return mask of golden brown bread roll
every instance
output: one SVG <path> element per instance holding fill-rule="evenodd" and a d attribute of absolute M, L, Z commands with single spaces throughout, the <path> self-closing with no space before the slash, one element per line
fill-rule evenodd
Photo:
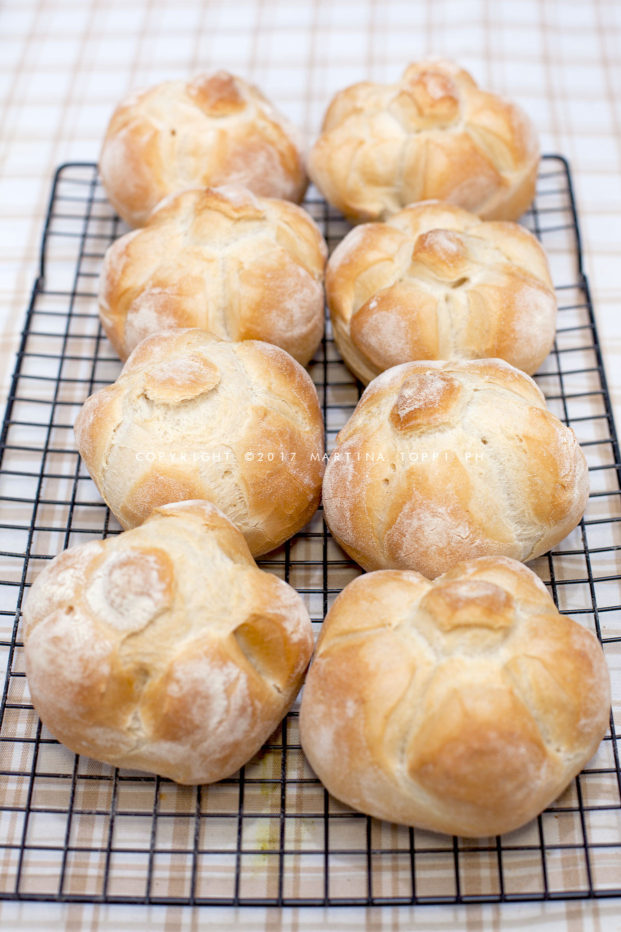
<path fill-rule="evenodd" d="M 224 342 L 199 329 L 166 331 L 147 338 L 132 352 L 117 381 L 92 395 L 80 410 L 75 426 L 78 449 L 104 500 L 125 529 L 139 524 L 159 505 L 190 499 L 205 499 L 216 504 L 244 535 L 254 556 L 271 551 L 303 527 L 318 508 L 323 470 L 323 423 L 315 388 L 307 372 L 282 349 L 260 341 Z"/>
<path fill-rule="evenodd" d="M 573 432 L 546 408 L 542 393 L 530 377 L 499 359 L 455 362 L 411 362 L 387 370 L 369 384 L 347 425 L 340 432 L 326 468 L 323 486 L 324 515 L 335 539 L 366 570 L 389 568 L 413 569 L 432 579 L 462 560 L 485 555 L 503 555 L 527 562 L 550 549 L 577 526 L 589 497 L 587 464 Z"/>
<path fill-rule="evenodd" d="M 201 74 L 189 81 L 179 80 L 167 81 L 127 97 L 116 108 L 108 125 L 102 148 L 99 167 L 103 185 L 110 202 L 122 218 L 132 227 L 144 224 L 153 208 L 166 196 L 189 187 L 204 187 L 232 183 L 244 185 L 258 195 L 301 201 L 307 182 L 296 130 L 253 85 L 225 71 Z"/>
<path fill-rule="evenodd" d="M 364 384 L 389 367 L 412 360 L 499 357 L 529 373 L 535 372 L 553 347 L 557 306 L 545 252 L 534 236 L 515 222 L 485 221 L 458 207 L 435 200 L 409 206 L 385 222 L 357 226 L 342 240 L 330 257 L 326 273 L 326 289 L 336 343 L 347 365 Z"/>
<path fill-rule="evenodd" d="M 375 817 L 431 830 L 470 837 L 492 836 L 514 830 L 532 819 L 556 798 L 593 755 L 606 731 L 610 700 L 609 674 L 597 638 L 571 619 L 559 614 L 543 583 L 525 566 L 506 558 L 484 557 L 460 564 L 433 583 L 412 571 L 381 571 L 359 577 L 342 591 L 325 619 L 303 693 L 300 716 L 301 745 L 313 769 L 329 791 L 340 800 Z"/>
<path fill-rule="evenodd" d="M 448 61 L 425 61 L 410 65 L 396 84 L 357 83 L 336 94 L 323 121 L 322 133 L 309 154 L 308 174 L 327 199 L 354 222 L 383 219 L 412 202 L 434 198 L 449 201 L 488 219 L 515 220 L 530 206 L 534 196 L 539 156 L 538 144 L 531 121 L 519 107 L 492 93 L 482 91 L 466 71 Z"/>
<path fill-rule="evenodd" d="M 257 752 L 293 704 L 312 650 L 312 627 L 302 600 L 288 584 L 257 568 L 242 536 L 213 504 L 191 501 L 158 508 L 142 526 L 103 541 L 93 541 L 63 552 L 47 565 L 32 586 L 24 607 L 24 640 L 27 678 L 33 703 L 52 734 L 72 750 L 116 766 L 148 770 L 186 784 L 210 783 L 232 774 Z"/>
<path fill-rule="evenodd" d="M 166 199 L 151 215 L 145 227 L 119 238 L 107 251 L 100 280 L 99 311 L 105 332 L 123 360 L 146 335 L 176 327 L 201 327 L 220 337 L 236 340 L 259 339 L 281 346 L 303 365 L 309 362 L 323 335 L 324 321 L 323 271 L 327 252 L 325 242 L 310 216 L 298 206 L 283 200 L 258 198 L 242 187 L 230 186 L 214 189 L 191 189 Z"/>

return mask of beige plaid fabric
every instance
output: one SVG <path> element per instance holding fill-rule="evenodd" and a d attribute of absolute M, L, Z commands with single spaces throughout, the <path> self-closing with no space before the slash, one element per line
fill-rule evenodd
<path fill-rule="evenodd" d="M 221 66 L 252 79 L 313 140 L 332 93 L 359 79 L 393 80 L 407 62 L 428 55 L 455 57 L 485 85 L 520 101 L 539 127 L 543 151 L 561 153 L 570 161 L 583 237 L 583 250 L 613 404 L 621 407 L 621 104 L 621 5 L 615 0 L 314 0 L 5 0 L 0 5 L 0 382 L 4 399 L 39 257 L 39 244 L 53 172 L 62 161 L 96 161 L 104 126 L 116 101 L 130 88 Z M 186 899 L 192 882 L 196 896 L 323 898 L 326 880 L 321 861 L 325 801 L 299 751 L 287 754 L 287 807 L 303 816 L 280 825 L 280 800 L 265 789 L 281 776 L 281 737 L 275 736 L 273 749 L 256 759 L 248 770 L 240 855 L 237 786 L 226 783 L 197 792 L 166 784 L 157 789 L 128 775 L 113 784 L 102 767 L 84 759 L 75 775 L 73 757 L 53 743 L 41 743 L 33 782 L 31 747 L 26 741 L 0 743 L 0 892 L 8 893 L 16 873 L 26 802 L 31 808 L 20 893 L 54 893 L 63 856 L 64 894 L 97 898 L 106 869 L 110 896 L 143 896 L 145 873 L 150 872 L 152 895 Z M 61 905 L 0 901 L 0 925 L 4 930 L 36 927 L 194 929 L 201 923 L 224 929 L 333 929 L 498 928 L 503 922 L 565 928 L 619 928 L 620 902 L 451 906 L 417 909 L 385 905 L 366 910 L 189 909 L 76 903 Z M 526 827 L 502 855 L 506 893 L 519 895 L 554 890 L 610 889 L 621 885 L 621 817 L 611 741 L 606 741 L 590 765 L 593 773 L 570 788 L 543 822 Z M 369 840 L 366 820 L 351 818 L 330 800 L 329 895 L 365 898 L 371 876 L 373 895 L 391 900 L 412 894 L 409 830 L 374 823 Z M 462 896 L 498 894 L 497 852 L 485 844 L 465 843 L 456 854 L 450 840 L 416 832 L 418 896 L 455 896 L 455 857 Z M 595 569 L 599 605 L 619 604 L 618 540 L 606 491 L 614 489 L 614 473 L 604 468 L 596 474 L 598 496 L 589 504 L 589 547 L 607 549 Z M 577 551 L 558 562 L 560 607 L 575 612 L 590 604 L 589 593 L 570 580 L 586 575 L 578 537 L 566 547 Z M 546 236 L 557 285 L 575 283 L 575 247 L 567 230 Z M 300 566 L 290 580 L 305 592 L 314 619 L 322 614 L 315 598 L 312 562 L 318 554 L 311 539 L 296 544 Z M 598 409 L 582 398 L 569 413 L 580 421 L 591 464 L 598 465 Z M 35 552 L 52 553 L 64 546 L 56 505 L 48 505 L 34 541 Z M 72 244 L 56 242 L 48 263 L 51 280 L 66 281 L 76 264 Z M 37 736 L 36 715 L 9 708 L 2 736 L 20 739 Z M 51 503 L 67 495 L 64 471 L 74 468 L 74 460 L 57 453 L 45 496 Z M 564 293 L 565 323 L 580 325 L 580 294 L 569 289 Z M 607 656 L 612 669 L 616 710 L 621 703 L 621 658 L 613 644 Z M 566 192 L 549 193 L 559 174 L 539 182 L 562 218 L 567 216 Z M 1 505 L 6 523 L 27 524 L 28 508 L 18 502 Z M 24 677 L 11 679 L 10 706 L 28 701 Z M 76 354 L 92 352 L 92 335 L 86 330 L 73 336 Z M 196 813 L 212 813 L 200 821 L 199 850 L 218 850 L 193 860 Z M 74 172 L 64 190 L 71 198 L 89 178 Z M 547 853 L 545 870 L 528 854 L 543 838 Z M 593 374 L 571 375 L 578 394 L 590 390 Z M 619 636 L 618 612 L 605 615 L 605 634 Z M 109 235 L 104 204 L 90 233 Z M 0 549 L 17 553 L 24 542 L 18 530 Z M 346 387 L 334 392 L 345 418 L 351 399 Z M 330 584 L 337 591 L 352 574 L 343 568 Z M 70 431 L 58 426 L 57 446 L 70 446 Z M 585 825 L 577 814 L 577 792 L 587 808 Z M 40 343 L 41 353 L 55 346 L 53 335 Z M 585 860 L 584 836 L 597 844 Z M 545 391 L 555 395 L 554 365 Z M 0 639 L 7 639 L 7 620 L 2 617 Z M 15 657 L 12 671 L 24 670 L 21 657 Z M 562 348 L 571 360 L 571 335 Z M 101 369 L 112 380 L 115 363 Z M 4 561 L 3 580 L 15 569 Z M 68 826 L 68 807 L 79 813 Z M 279 862 L 280 842 L 289 853 Z M 109 816 L 114 793 L 114 828 Z"/>

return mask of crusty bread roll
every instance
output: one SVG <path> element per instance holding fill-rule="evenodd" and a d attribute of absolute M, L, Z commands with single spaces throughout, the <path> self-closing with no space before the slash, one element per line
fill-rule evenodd
<path fill-rule="evenodd" d="M 610 700 L 609 677 L 602 650 L 595 636 L 571 619 L 558 613 L 542 582 L 525 566 L 506 558 L 484 557 L 460 564 L 433 583 L 412 571 L 382 571 L 358 577 L 340 594 L 324 622 L 314 658 L 305 682 L 300 713 L 301 745 L 314 771 L 332 794 L 349 805 L 376 817 L 429 830 L 470 837 L 495 836 L 525 825 L 555 799 L 593 755 L 606 731 Z"/>
<path fill-rule="evenodd" d="M 139 524 L 159 505 L 190 499 L 205 499 L 216 504 L 243 533 L 254 556 L 273 550 L 303 527 L 318 508 L 323 470 L 323 423 L 316 391 L 308 373 L 282 349 L 259 341 L 230 342 L 218 340 L 204 330 L 169 330 L 145 339 L 130 356 L 117 381 L 89 397 L 76 418 L 75 430 L 79 451 L 104 500 L 125 529 Z"/>
<path fill-rule="evenodd" d="M 517 223 L 481 220 L 466 210 L 438 201 L 428 201 L 405 208 L 385 222 L 355 227 L 334 250 L 326 270 L 326 289 L 336 343 L 347 365 L 364 384 L 386 369 L 410 360 L 499 357 L 529 373 L 534 373 L 554 346 L 557 305 L 545 253 L 535 237 Z"/>
<path fill-rule="evenodd" d="M 99 312 L 106 334 L 123 360 L 146 335 L 176 327 L 201 327 L 220 337 L 236 340 L 258 339 L 279 345 L 305 366 L 312 357 L 324 332 L 323 270 L 328 249 L 316 225 L 306 211 L 286 200 L 259 198 L 237 185 L 214 189 L 190 189 L 167 199 L 156 209 L 141 230 L 130 232 L 112 244 L 106 254 L 99 287 Z"/>
<path fill-rule="evenodd" d="M 382 219 L 413 202 L 433 198 L 449 201 L 488 219 L 515 220 L 530 206 L 534 196 L 539 156 L 538 143 L 531 122 L 519 107 L 492 93 L 482 91 L 466 71 L 447 61 L 425 61 L 408 66 L 399 82 L 385 85 L 362 81 L 336 94 L 324 118 L 322 133 L 309 154 L 308 174 L 327 199 L 354 222 Z"/>
<path fill-rule="evenodd" d="M 257 752 L 293 704 L 312 650 L 312 629 L 307 611 L 295 590 L 274 576 L 258 569 L 240 532 L 211 504 L 201 500 L 159 507 L 142 526 L 103 541 L 93 541 L 60 553 L 36 578 L 24 607 L 24 642 L 27 678 L 33 703 L 52 734 L 72 750 L 114 765 L 151 771 L 185 784 L 211 783 L 232 774 Z"/>
<path fill-rule="evenodd" d="M 336 541 L 365 569 L 413 569 L 432 579 L 460 561 L 484 555 L 504 555 L 526 562 L 549 550 L 577 526 L 588 499 L 588 466 L 573 432 L 546 408 L 542 393 L 530 377 L 499 359 L 457 362 L 411 362 L 389 369 L 369 384 L 347 425 L 340 432 L 326 468 L 323 486 L 324 516 Z"/>
<path fill-rule="evenodd" d="M 253 85 L 225 71 L 198 75 L 191 81 L 171 80 L 130 95 L 119 104 L 109 122 L 101 151 L 99 167 L 106 194 L 119 215 L 131 226 L 143 225 L 152 209 L 166 196 L 186 188 L 234 183 L 244 185 L 259 195 L 301 201 L 307 183 L 297 131 Z"/>

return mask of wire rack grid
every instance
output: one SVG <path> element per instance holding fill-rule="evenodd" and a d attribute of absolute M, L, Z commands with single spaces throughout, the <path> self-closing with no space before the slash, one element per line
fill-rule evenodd
<path fill-rule="evenodd" d="M 595 757 L 552 807 L 523 829 L 501 837 L 470 841 L 379 822 L 349 809 L 326 794 L 305 761 L 299 744 L 297 705 L 259 754 L 233 777 L 211 786 L 185 787 L 141 773 L 116 769 L 69 753 L 42 727 L 29 699 L 20 628 L 20 610 L 25 592 L 44 564 L 64 548 L 120 531 L 99 497 L 75 450 L 72 425 L 86 395 L 115 379 L 121 366 L 100 329 L 96 306 L 96 283 L 105 249 L 124 229 L 105 199 L 94 164 L 74 163 L 60 166 L 55 177 L 42 242 L 40 268 L 29 305 L 0 440 L 0 653 L 5 673 L 0 706 L 0 899 L 222 905 L 356 905 L 487 902 L 621 896 L 621 775 L 618 740 L 621 711 L 621 606 L 619 596 L 621 540 L 621 471 L 618 446 L 589 292 L 582 267 L 580 240 L 569 169 L 563 157 L 549 155 L 542 160 L 536 203 L 523 221 L 541 239 L 549 255 L 560 307 L 556 345 L 537 377 L 550 408 L 575 430 L 589 462 L 592 495 L 583 522 L 556 550 L 531 564 L 550 588 L 559 609 L 595 631 L 602 641 L 614 684 L 610 728 Z M 319 512 L 306 529 L 260 564 L 293 585 L 304 597 L 316 631 L 338 592 L 360 572 L 331 539 Z M 359 399 L 360 387 L 339 359 L 328 325 L 326 337 L 310 368 L 323 406 L 328 450 Z M 317 196 L 305 203 L 332 247 L 343 237 L 348 225 Z"/>

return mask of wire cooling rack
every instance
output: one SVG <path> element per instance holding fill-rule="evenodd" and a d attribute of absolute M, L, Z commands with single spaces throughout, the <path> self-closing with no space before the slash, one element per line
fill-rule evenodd
<path fill-rule="evenodd" d="M 85 396 L 115 378 L 121 367 L 100 329 L 96 309 L 96 282 L 105 248 L 123 229 L 104 197 L 94 164 L 61 165 L 55 177 L 42 243 L 40 272 L 33 289 L 0 440 L 0 651 L 6 674 L 0 705 L 0 897 L 6 899 L 236 905 L 285 905 L 453 903 L 621 896 L 621 776 L 618 741 L 621 706 L 621 607 L 620 603 L 621 513 L 619 452 L 586 278 L 582 270 L 579 234 L 568 166 L 561 157 L 543 158 L 535 207 L 523 220 L 547 248 L 560 306 L 557 345 L 537 377 L 552 410 L 575 429 L 589 462 L 592 491 L 584 521 L 559 547 L 531 565 L 549 586 L 560 609 L 595 631 L 603 643 L 613 682 L 613 709 L 608 733 L 596 755 L 555 804 L 525 828 L 502 837 L 470 841 L 382 823 L 352 811 L 328 796 L 310 770 L 300 750 L 296 707 L 261 752 L 235 776 L 212 786 L 190 787 L 75 756 L 46 733 L 30 703 L 22 650 L 20 610 L 25 592 L 46 561 L 66 547 L 119 532 L 75 452 L 72 425 Z M 335 596 L 359 571 L 330 539 L 319 512 L 302 534 L 260 563 L 293 585 L 304 597 L 316 630 Z M 310 368 L 323 405 L 329 449 L 359 398 L 359 387 L 340 360 L 329 333 Z M 310 198 L 306 204 L 332 247 L 345 234 L 347 226 L 322 200 Z"/>

